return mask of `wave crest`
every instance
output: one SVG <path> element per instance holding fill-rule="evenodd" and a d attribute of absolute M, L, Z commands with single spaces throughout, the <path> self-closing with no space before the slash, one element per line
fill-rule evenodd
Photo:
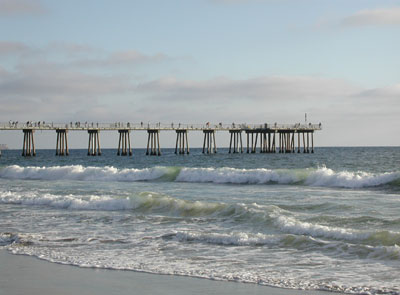
<path fill-rule="evenodd" d="M 81 165 L 58 166 L 44 167 L 35 167 L 33 166 L 23 167 L 16 165 L 13 165 L 2 168 L 0 172 L 0 178 L 13 179 L 42 180 L 59 180 L 61 179 L 87 181 L 126 181 L 130 182 L 135 181 L 158 179 L 169 172 L 167 167 L 159 167 L 139 169 L 119 169 L 111 166 L 97 167 L 85 167 Z"/>
<path fill-rule="evenodd" d="M 361 188 L 388 185 L 399 186 L 400 180 L 400 172 L 391 172 L 375 174 L 361 171 L 357 172 L 344 171 L 338 172 L 325 167 L 318 168 L 294 169 L 241 169 L 225 167 L 221 168 L 200 168 L 158 167 L 138 169 L 131 168 L 119 169 L 111 166 L 97 167 L 85 167 L 80 165 L 42 167 L 23 167 L 16 165 L 12 165 L 0 169 L 0 178 L 9 179 L 50 180 L 106 181 L 128 182 L 141 181 L 176 181 L 181 182 L 204 183 L 208 182 L 219 184 L 274 184 L 297 185 L 351 188 Z"/>

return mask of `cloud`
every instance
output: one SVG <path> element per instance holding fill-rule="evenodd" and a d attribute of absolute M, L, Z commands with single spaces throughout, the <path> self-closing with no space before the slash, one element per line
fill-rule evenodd
<path fill-rule="evenodd" d="M 347 96 L 356 92 L 359 88 L 343 80 L 306 76 L 267 76 L 241 80 L 237 80 L 221 77 L 203 81 L 183 80 L 178 80 L 174 78 L 165 78 L 140 84 L 137 89 L 142 92 L 152 94 L 155 99 L 167 99 L 177 101 L 199 100 L 206 101 L 223 102 L 241 100 L 249 100 L 253 102 L 285 100 L 296 100 L 301 99 L 305 101 L 320 99 L 328 95 L 332 97 L 341 96 Z"/>
<path fill-rule="evenodd" d="M 387 133 L 396 132 L 400 126 L 398 115 L 400 111 L 400 83 L 379 88 L 366 89 L 343 80 L 308 76 L 266 76 L 247 79 L 233 79 L 225 77 L 218 77 L 206 80 L 191 80 L 168 77 L 151 80 L 141 83 L 122 75 L 89 74 L 52 64 L 21 65 L 13 72 L 3 71 L 0 77 L 0 116 L 6 120 L 39 120 L 59 122 L 81 121 L 98 122 L 152 122 L 193 124 L 206 122 L 219 123 L 294 123 L 303 121 L 305 111 L 309 116 L 309 120 L 314 123 L 322 122 L 325 130 L 318 135 L 318 144 L 322 143 L 326 145 L 399 144 L 397 137 L 384 137 L 383 130 Z"/>
<path fill-rule="evenodd" d="M 125 51 L 120 51 L 105 55 L 98 58 L 93 58 L 81 59 L 74 61 L 74 64 L 80 66 L 102 67 L 117 66 L 129 66 L 142 64 L 149 63 L 158 63 L 170 60 L 172 59 L 164 54 L 160 53 L 153 55 L 147 55 L 142 53 L 135 50 L 127 50 Z"/>
<path fill-rule="evenodd" d="M 35 14 L 42 14 L 46 12 L 46 10 L 39 0 L 0 0 L 0 15 L 7 16 L 11 16 Z"/>
<path fill-rule="evenodd" d="M 54 53 L 52 52 L 63 54 L 72 57 L 76 55 L 87 54 L 96 54 L 100 52 L 101 50 L 97 48 L 90 46 L 86 44 L 73 43 L 59 42 L 52 42 L 46 47 L 42 49 L 44 52 L 49 53 Z"/>
<path fill-rule="evenodd" d="M 82 114 L 86 116 L 106 118 L 110 119 L 113 115 L 117 116 L 120 111 L 128 115 L 129 111 L 126 105 L 130 107 L 134 105 L 128 99 L 134 97 L 137 90 L 137 83 L 135 79 L 142 76 L 135 72 L 133 66 L 151 64 L 153 67 L 170 58 L 162 53 L 151 55 L 134 50 L 130 50 L 109 52 L 83 44 L 67 43 L 52 43 L 41 48 L 31 47 L 22 42 L 0 41 L 0 62 L 5 65 L 0 67 L 0 116 L 14 117 L 14 120 L 23 120 L 29 109 L 29 116 L 45 118 L 53 120 L 63 118 L 69 121 L 71 114 Z M 129 72 L 126 72 L 124 66 L 129 66 Z"/>
<path fill-rule="evenodd" d="M 0 80 L 0 94 L 3 96 L 25 96 L 49 98 L 54 97 L 62 97 L 69 99 L 76 97 L 80 98 L 126 91 L 130 87 L 122 78 L 117 75 L 113 76 L 108 76 L 92 74 L 87 74 L 77 71 L 70 70 L 58 65 L 42 63 L 36 63 L 38 64 L 19 66 L 17 72 L 9 73 Z"/>
<path fill-rule="evenodd" d="M 4 55 L 16 55 L 27 52 L 31 51 L 31 48 L 30 48 L 26 45 L 25 44 L 20 42 L 16 42 L 0 41 L 0 57 Z"/>
<path fill-rule="evenodd" d="M 4 72 L 0 77 L 0 97 L 2 101 L 1 116 L 8 117 L 12 114 L 17 120 L 22 120 L 29 108 L 30 114 L 48 120 L 61 117 L 68 121 L 72 112 L 96 119 L 102 109 L 100 120 L 114 121 L 113 116 L 127 120 L 135 118 L 145 121 L 149 120 L 162 121 L 180 120 L 191 123 L 207 121 L 225 122 L 238 121 L 265 121 L 267 117 L 274 121 L 292 121 L 294 116 L 301 114 L 311 108 L 317 106 L 327 109 L 332 104 L 346 103 L 348 98 L 355 99 L 358 93 L 364 90 L 343 80 L 304 76 L 269 76 L 238 80 L 222 77 L 205 80 L 190 80 L 167 77 L 140 83 L 127 76 L 115 73 L 112 75 L 85 73 L 77 69 L 67 68 L 61 65 L 49 63 L 38 63 L 17 66 L 13 72 Z M 18 106 L 26 106 L 18 110 Z"/>
<path fill-rule="evenodd" d="M 261 2 L 272 1 L 276 1 L 277 3 L 277 0 L 208 0 L 211 2 L 219 4 L 226 4 L 228 5 L 233 4 L 237 4 L 254 3 Z"/>
<path fill-rule="evenodd" d="M 390 8 L 374 9 L 362 10 L 343 19 L 342 21 L 342 25 L 349 26 L 354 26 L 377 25 L 400 25 L 400 7 L 394 7 Z"/>
<path fill-rule="evenodd" d="M 132 49 L 120 51 L 116 51 L 108 52 L 85 44 L 71 43 L 65 43 L 55 42 L 41 48 L 31 47 L 22 42 L 4 41 L 0 41 L 0 59 L 12 55 L 20 58 L 20 63 L 25 64 L 28 62 L 36 62 L 39 60 L 46 62 L 58 63 L 67 67 L 98 68 L 127 67 L 131 67 L 137 65 L 150 64 L 154 65 L 169 61 L 179 60 L 178 59 L 170 57 L 162 53 L 150 54 L 146 54 Z"/>
<path fill-rule="evenodd" d="M 6 120 L 39 120 L 59 122 L 82 121 L 105 122 L 142 122 L 183 123 L 193 124 L 206 122 L 221 123 L 294 123 L 302 121 L 306 111 L 311 122 L 321 122 L 330 128 L 324 140 L 325 144 L 345 145 L 354 144 L 376 144 L 371 138 L 370 134 L 381 134 L 381 129 L 394 134 L 400 127 L 400 122 L 397 118 L 400 111 L 400 83 L 370 90 L 342 79 L 335 79 L 316 76 L 261 76 L 244 79 L 234 79 L 228 76 L 208 79 L 188 79 L 162 75 L 156 77 L 139 80 L 132 74 L 134 67 L 129 68 L 128 74 L 120 65 L 140 65 L 145 70 L 170 58 L 164 54 L 147 54 L 132 50 L 109 52 L 83 45 L 58 43 L 41 48 L 32 48 L 23 43 L 2 41 L 0 45 L 0 59 L 3 63 L 0 67 L 0 116 Z M 368 129 L 365 138 L 358 141 L 353 136 Z M 388 136 L 387 144 L 399 144 L 397 138 Z M 82 65 L 88 61 L 93 61 L 92 67 Z M 18 57 L 8 58 L 13 51 Z M 351 130 L 345 135 L 342 130 Z"/>

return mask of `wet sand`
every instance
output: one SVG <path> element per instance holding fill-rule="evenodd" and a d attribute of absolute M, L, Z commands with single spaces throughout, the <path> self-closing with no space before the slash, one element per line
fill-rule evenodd
<path fill-rule="evenodd" d="M 188 294 L 216 294 L 233 295 L 237 294 L 258 295 L 282 295 L 286 294 L 293 295 L 328 295 L 333 293 L 327 292 L 292 290 L 241 283 L 216 281 L 186 277 L 165 275 L 159 275 L 135 272 L 100 269 L 84 268 L 47 262 L 33 257 L 18 255 L 13 255 L 4 250 L 0 250 L 0 295 L 26 295 L 58 295 L 75 294 L 84 295 L 95 294 L 99 295 L 128 294 L 154 295 L 161 294 L 181 295 Z"/>

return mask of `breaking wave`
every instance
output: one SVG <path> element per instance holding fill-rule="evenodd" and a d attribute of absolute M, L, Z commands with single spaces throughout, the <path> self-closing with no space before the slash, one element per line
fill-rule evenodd
<path fill-rule="evenodd" d="M 16 165 L 3 167 L 0 171 L 0 178 L 7 179 L 40 180 L 66 180 L 89 181 L 115 181 L 119 182 L 152 181 L 156 180 L 163 181 L 170 181 L 200 183 L 235 184 L 275 184 L 298 185 L 329 187 L 354 188 L 363 188 L 387 185 L 398 187 L 400 186 L 400 172 L 374 173 L 365 172 L 337 171 L 324 167 L 319 168 L 295 169 L 241 169 L 225 167 L 223 168 L 202 168 L 158 167 L 138 169 L 131 168 L 121 169 L 110 166 L 100 167 L 85 167 L 80 165 L 42 167 L 24 167 Z"/>
<path fill-rule="evenodd" d="M 389 246 L 375 246 L 360 244 L 349 243 L 340 241 L 328 241 L 315 238 L 311 236 L 303 235 L 286 234 L 270 235 L 259 233 L 254 234 L 242 232 L 224 233 L 185 232 L 178 232 L 174 233 L 163 235 L 163 239 L 175 239 L 181 242 L 195 242 L 227 246 L 276 246 L 290 248 L 295 248 L 303 250 L 315 250 L 322 249 L 326 251 L 334 252 L 339 255 L 342 254 L 351 254 L 371 259 L 390 260 L 400 260 L 400 247 L 396 244 Z"/>
<path fill-rule="evenodd" d="M 199 217 L 210 218 L 220 218 L 233 224 L 240 224 L 259 225 L 269 232 L 324 239 L 335 241 L 355 242 L 363 245 L 380 246 L 393 246 L 400 245 L 400 232 L 386 231 L 355 230 L 350 227 L 345 228 L 302 221 L 291 215 L 289 211 L 273 205 L 261 206 L 255 203 L 251 204 L 236 203 L 232 204 L 184 200 L 161 194 L 149 192 L 144 192 L 125 197 L 100 196 L 92 195 L 61 195 L 32 193 L 0 192 L 0 204 L 10 204 L 30 206 L 42 206 L 59 209 L 70 210 L 88 210 L 111 211 L 131 210 L 140 214 L 153 214 L 153 213 L 181 218 L 195 218 Z M 221 244 L 232 244 L 239 245 L 249 243 L 249 245 L 268 244 L 270 237 L 265 235 L 248 237 L 243 241 L 243 236 L 231 236 L 227 237 L 213 236 L 205 238 L 201 236 L 176 236 L 181 239 L 187 239 L 222 241 Z M 1 242 L 8 237 L 2 237 Z"/>

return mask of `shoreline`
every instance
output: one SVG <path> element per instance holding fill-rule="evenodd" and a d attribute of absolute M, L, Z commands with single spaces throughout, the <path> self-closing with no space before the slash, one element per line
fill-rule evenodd
<path fill-rule="evenodd" d="M 209 280 L 205 279 L 180 276 L 154 274 L 131 271 L 89 268 L 81 268 L 76 266 L 59 264 L 46 261 L 32 256 L 11 254 L 5 249 L 0 249 L 0 294 L 17 295 L 22 294 L 39 295 L 95 294 L 100 295 L 123 294 L 169 294 L 173 295 L 196 294 L 221 294 L 225 295 L 246 294 L 259 295 L 263 294 L 276 295 L 326 295 L 332 293 L 327 291 L 314 291 L 286 289 L 258 285 L 256 284 Z"/>

